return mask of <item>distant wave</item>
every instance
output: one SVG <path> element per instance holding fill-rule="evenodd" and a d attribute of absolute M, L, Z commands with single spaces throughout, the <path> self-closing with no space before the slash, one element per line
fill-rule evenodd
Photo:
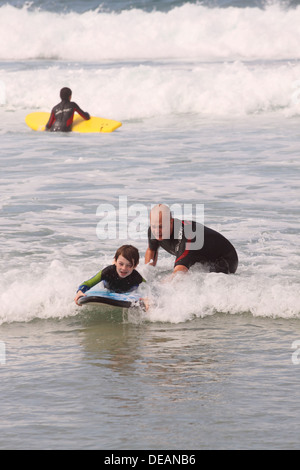
<path fill-rule="evenodd" d="M 300 59 L 300 6 L 287 10 L 279 4 L 270 4 L 265 9 L 255 8 L 209 8 L 202 5 L 185 3 L 166 12 L 155 11 L 149 12 L 135 9 L 109 13 L 97 10 L 80 13 L 55 13 L 39 10 L 32 10 L 25 6 L 21 9 L 6 4 L 0 8 L 0 60 L 51 59 L 98 62 L 109 60 L 176 58 L 194 58 L 208 61 L 221 60 Z"/>
<path fill-rule="evenodd" d="M 182 113 L 192 113 L 204 116 L 241 116 L 266 113 L 294 116 L 300 114 L 300 7 L 285 9 L 278 4 L 271 4 L 264 9 L 254 8 L 208 8 L 199 4 L 186 3 L 165 13 L 156 11 L 150 13 L 140 10 L 127 10 L 120 13 L 106 13 L 96 10 L 81 13 L 55 13 L 5 5 L 0 8 L 0 61 L 0 106 L 10 110 L 27 109 L 48 110 L 57 102 L 60 86 L 70 86 L 74 92 L 73 97 L 91 113 L 119 120 L 136 119 Z"/>

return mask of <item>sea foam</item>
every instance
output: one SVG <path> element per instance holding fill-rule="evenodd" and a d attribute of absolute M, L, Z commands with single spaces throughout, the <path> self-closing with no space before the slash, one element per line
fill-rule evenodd
<path fill-rule="evenodd" d="M 171 263 L 163 260 L 160 268 L 150 268 L 153 272 L 149 272 L 149 267 L 141 265 L 138 270 L 147 277 L 148 285 L 146 292 L 149 299 L 150 308 L 146 313 L 139 310 L 129 311 L 128 320 L 132 322 L 160 322 L 179 323 L 216 314 L 249 314 L 254 316 L 286 319 L 299 318 L 300 310 L 300 300 L 295 284 L 279 281 L 263 273 L 251 273 L 248 267 L 241 265 L 237 275 L 227 275 L 201 272 L 199 268 L 193 269 L 187 274 L 168 281 L 168 275 L 165 269 Z M 83 274 L 79 267 L 68 267 L 58 260 L 54 260 L 47 265 L 32 265 L 30 270 L 21 274 L 19 270 L 17 276 L 13 271 L 6 273 L 6 280 L 2 281 L 3 288 L 0 297 L 0 324 L 20 321 L 22 322 L 50 318 L 58 319 L 84 313 L 84 307 L 77 307 L 73 301 L 76 289 L 76 284 L 73 279 L 78 279 L 78 284 L 83 278 Z M 93 308 L 92 315 L 97 314 L 97 309 Z M 98 308 L 98 315 L 102 310 Z"/>
<path fill-rule="evenodd" d="M 198 114 L 204 116 L 242 116 L 269 113 L 290 117 L 300 115 L 300 65 L 287 63 L 276 66 L 261 64 L 247 64 L 239 62 L 216 64 L 201 64 L 177 67 L 173 64 L 129 65 L 120 68 L 82 67 L 51 65 L 30 70 L 12 71 L 0 68 L 0 80 L 5 83 L 6 97 L 2 109 L 7 110 L 49 111 L 59 100 L 59 91 L 62 85 L 71 87 L 73 91 L 73 99 L 84 109 L 92 114 L 119 120 L 147 118 L 182 113 Z"/>

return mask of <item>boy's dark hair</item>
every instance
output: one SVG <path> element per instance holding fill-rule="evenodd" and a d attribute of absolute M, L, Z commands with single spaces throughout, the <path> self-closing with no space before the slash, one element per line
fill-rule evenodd
<path fill-rule="evenodd" d="M 60 90 L 60 98 L 64 101 L 65 101 L 69 100 L 72 94 L 72 90 L 70 88 L 66 87 L 65 87 Z"/>
<path fill-rule="evenodd" d="M 134 267 L 138 265 L 139 261 L 139 252 L 137 248 L 131 245 L 122 245 L 116 252 L 114 258 L 116 262 L 118 258 L 121 255 L 131 263 L 132 263 Z"/>

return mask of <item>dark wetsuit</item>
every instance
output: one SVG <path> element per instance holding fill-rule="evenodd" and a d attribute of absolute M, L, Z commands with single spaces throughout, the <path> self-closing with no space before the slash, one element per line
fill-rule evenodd
<path fill-rule="evenodd" d="M 210 272 L 215 272 L 228 274 L 236 271 L 238 264 L 238 257 L 234 247 L 224 236 L 217 232 L 196 222 L 184 222 L 174 218 L 174 229 L 169 239 L 158 241 L 151 232 L 151 226 L 148 230 L 149 249 L 156 252 L 160 246 L 171 254 L 176 256 L 175 266 L 182 265 L 189 268 L 196 263 L 200 263 L 207 266 Z M 202 234 L 201 242 L 199 248 L 193 249 L 196 245 L 196 235 L 192 234 Z"/>
<path fill-rule="evenodd" d="M 46 125 L 46 129 L 55 132 L 68 132 L 72 130 L 72 126 L 74 114 L 76 112 L 86 120 L 90 119 L 90 115 L 82 110 L 76 103 L 65 100 L 67 101 L 62 101 L 57 105 L 53 108 L 48 122 Z"/>
<path fill-rule="evenodd" d="M 104 281 L 104 286 L 108 289 L 115 292 L 128 292 L 137 289 L 140 284 L 145 281 L 141 275 L 134 269 L 130 275 L 124 278 L 119 277 L 115 265 L 110 265 L 105 268 L 101 271 L 97 273 L 94 277 L 89 280 L 82 283 L 78 288 L 77 293 L 79 290 L 84 293 L 97 284 L 102 281 Z"/>

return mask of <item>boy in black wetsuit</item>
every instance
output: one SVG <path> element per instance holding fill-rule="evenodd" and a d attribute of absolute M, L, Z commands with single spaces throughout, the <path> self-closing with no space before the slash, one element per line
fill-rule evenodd
<path fill-rule="evenodd" d="M 53 108 L 51 112 L 50 117 L 45 129 L 46 130 L 54 132 L 69 132 L 72 130 L 72 126 L 74 114 L 76 112 L 82 117 L 86 120 L 90 119 L 89 113 L 85 112 L 75 103 L 71 102 L 72 92 L 70 88 L 65 87 L 60 90 L 60 97 L 62 101 Z"/>
<path fill-rule="evenodd" d="M 138 288 L 138 287 L 142 282 L 146 282 L 140 274 L 135 269 L 139 262 L 139 253 L 137 249 L 131 245 L 124 245 L 119 248 L 115 254 L 113 265 L 108 266 L 87 281 L 83 282 L 78 289 L 74 300 L 77 305 L 79 305 L 77 302 L 79 298 L 85 295 L 85 292 L 100 282 L 103 281 L 106 288 L 115 292 L 129 292 Z"/>
<path fill-rule="evenodd" d="M 235 249 L 231 243 L 221 234 L 201 224 L 194 222 L 187 222 L 172 218 L 169 208 L 163 204 L 159 204 L 152 209 L 150 219 L 150 225 L 148 233 L 148 247 L 145 256 L 145 264 L 156 265 L 159 247 L 161 247 L 171 254 L 176 256 L 173 273 L 182 272 L 187 272 L 192 265 L 199 263 L 207 267 L 210 272 L 230 274 L 236 271 L 238 264 L 238 257 Z M 195 237 L 199 236 L 199 242 Z"/>

